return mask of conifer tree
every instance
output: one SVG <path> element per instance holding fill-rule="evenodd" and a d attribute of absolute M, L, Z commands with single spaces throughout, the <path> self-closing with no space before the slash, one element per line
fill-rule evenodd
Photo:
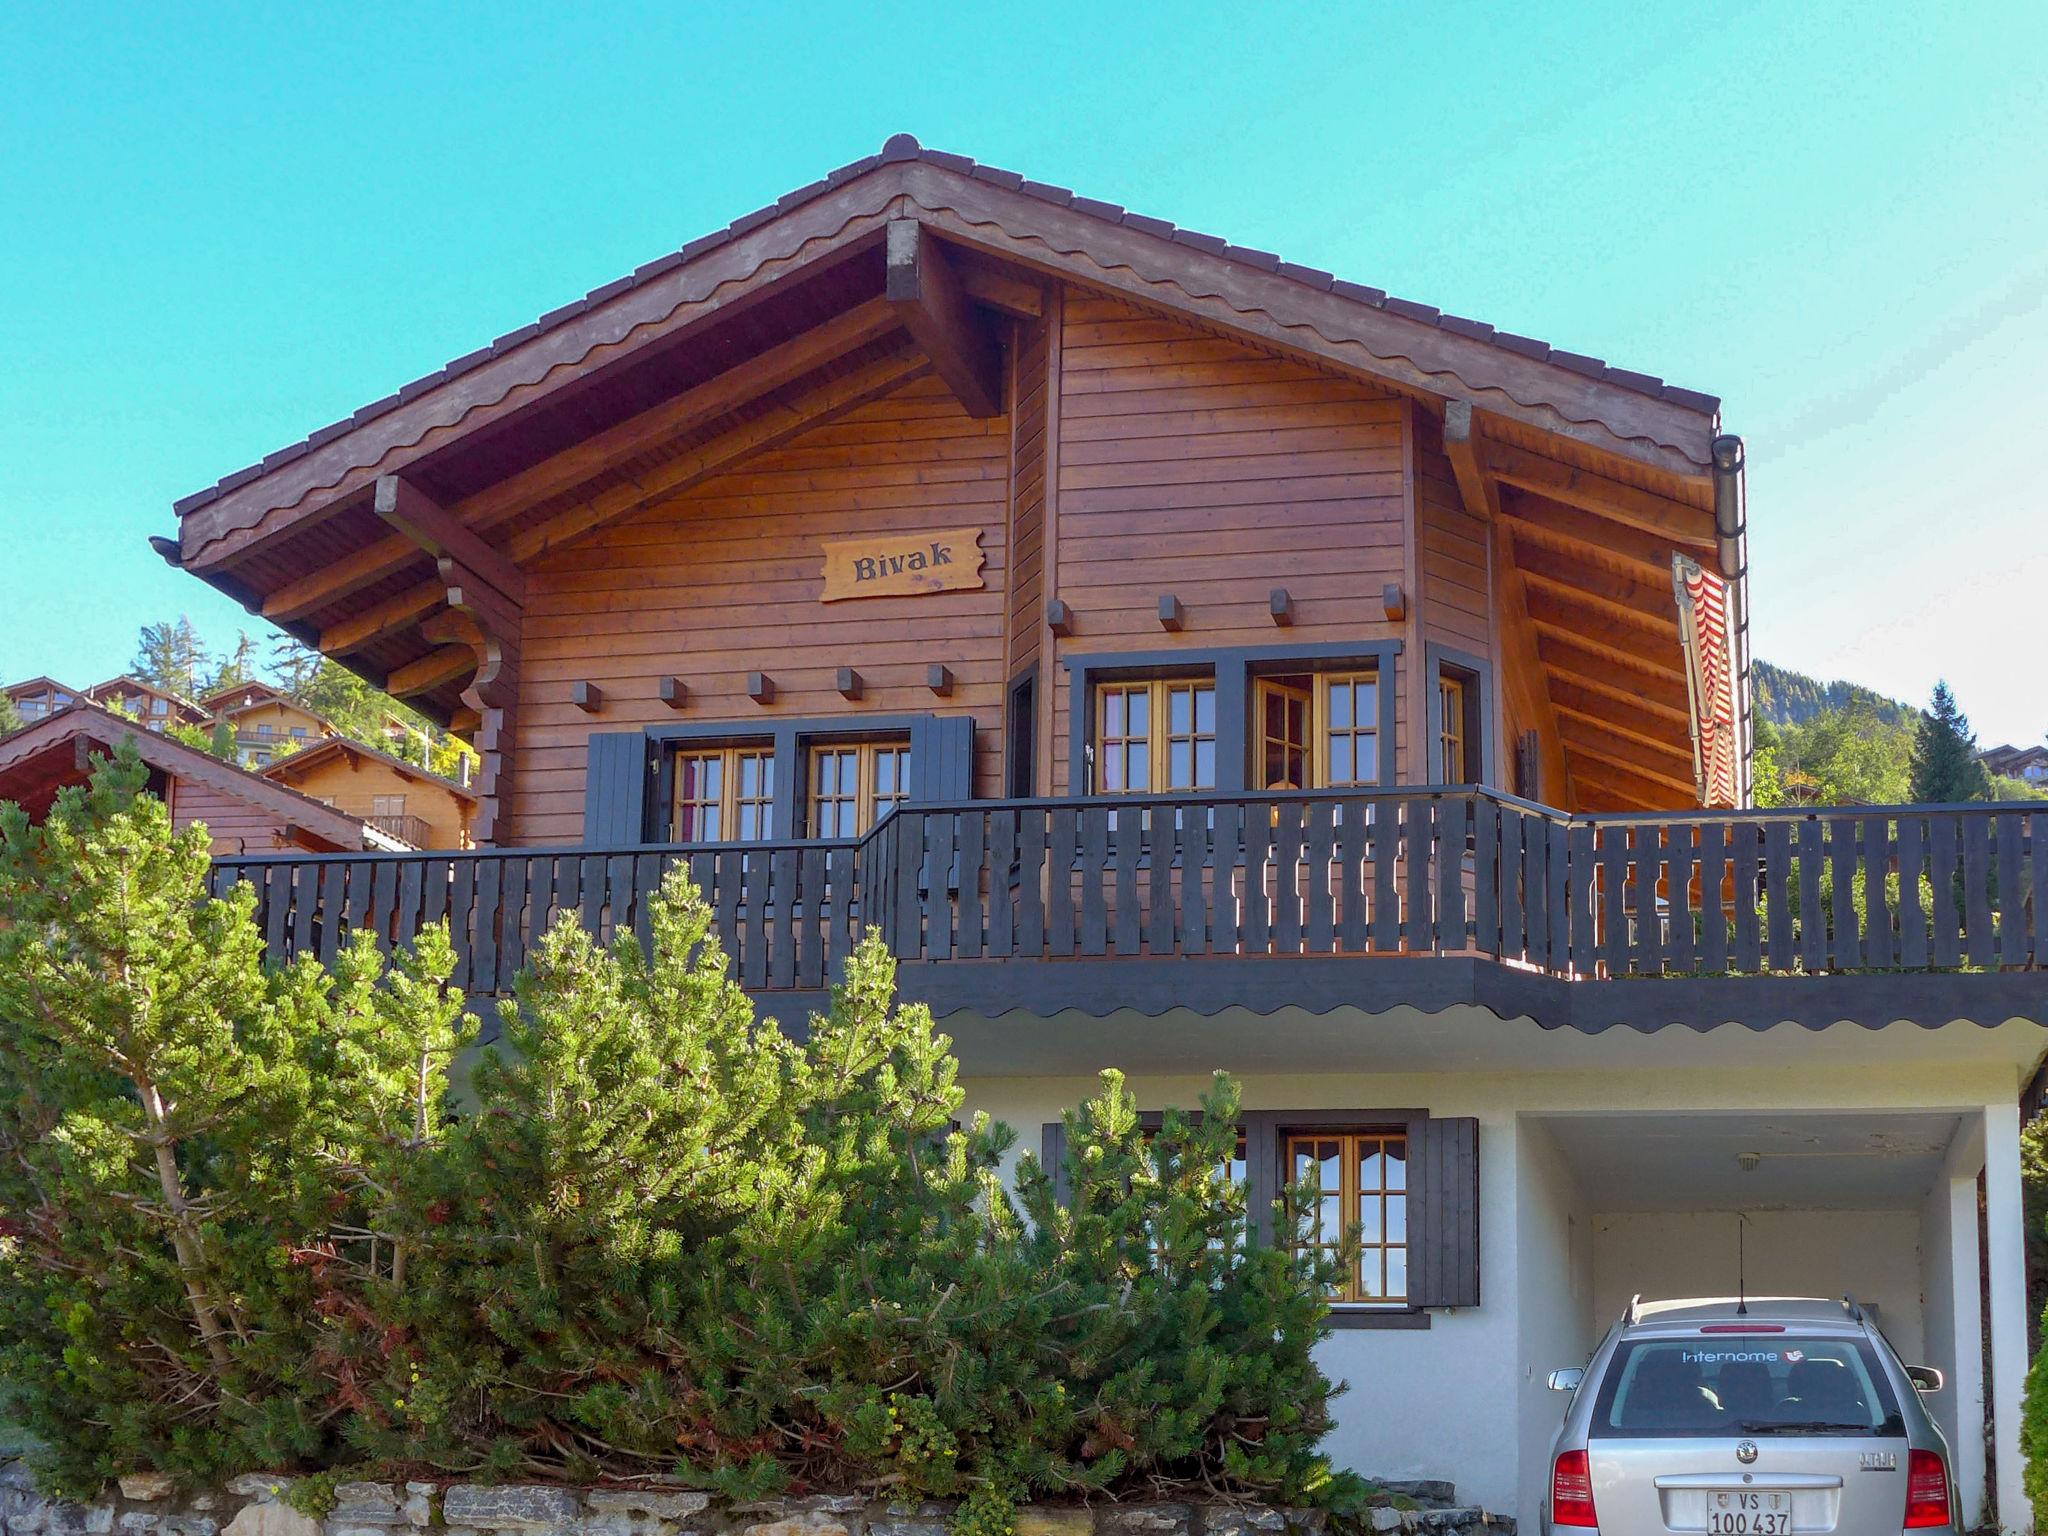
<path fill-rule="evenodd" d="M 132 744 L 97 764 L 89 785 L 64 789 L 38 827 L 12 805 L 0 806 L 0 1206 L 11 1222 L 0 1252 L 0 1398 L 45 1443 L 40 1470 L 52 1486 L 83 1495 L 114 1473 L 157 1466 L 197 1482 L 330 1455 L 326 1409 L 304 1372 L 316 1346 L 314 1299 L 296 1257 L 360 1222 L 335 1195 L 335 1170 L 361 1162 L 354 1141 L 379 1113 L 370 1079 L 333 1069 L 368 1039 L 406 1041 L 418 1033 L 403 1006 L 377 1001 L 383 961 L 365 933 L 330 974 L 311 961 L 267 972 L 249 888 L 206 899 L 209 841 L 203 826 L 174 831 Z M 418 986 L 438 994 L 453 958 L 444 935 L 425 946 Z"/>
<path fill-rule="evenodd" d="M 1976 742 L 1967 720 L 1945 680 L 1936 682 L 1929 708 L 1920 719 L 1913 746 L 1910 769 L 1910 799 L 1917 804 L 1951 804 L 1985 798 L 1990 785 L 1982 764 L 1976 759 Z"/>

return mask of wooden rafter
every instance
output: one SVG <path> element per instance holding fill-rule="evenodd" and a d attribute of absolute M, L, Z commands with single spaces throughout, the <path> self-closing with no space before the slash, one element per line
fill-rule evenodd
<path fill-rule="evenodd" d="M 464 644 L 447 644 L 391 672 L 386 679 L 385 691 L 394 697 L 402 699 L 430 692 L 470 673 L 476 664 L 472 647 Z"/>
<path fill-rule="evenodd" d="M 1567 750 L 1572 755 L 1574 781 L 1583 794 L 1604 792 L 1628 809 L 1665 809 L 1697 805 L 1696 792 L 1690 784 L 1677 785 L 1573 748 L 1568 743 Z"/>
<path fill-rule="evenodd" d="M 1503 641 L 1509 653 L 1532 658 L 1538 655 L 1539 641 L 1529 612 L 1527 591 L 1514 555 L 1513 543 L 1505 524 L 1495 521 L 1492 530 L 1498 607 Z M 1546 687 L 1536 695 L 1540 716 L 1536 726 L 1540 733 L 1552 740 L 1561 740 L 1562 734 L 1546 677 Z M 1571 803 L 1573 794 L 1568 762 L 1560 803 Z"/>
<path fill-rule="evenodd" d="M 1504 498 L 1500 516 L 1511 525 L 1515 538 L 1537 546 L 1625 570 L 1643 580 L 1669 583 L 1673 548 L 1670 542 L 1618 523 L 1530 494 L 1514 493 Z"/>
<path fill-rule="evenodd" d="M 1669 622 L 1632 604 L 1592 590 L 1586 586 L 1525 565 L 1523 574 L 1529 597 L 1530 613 L 1536 622 L 1570 631 L 1583 631 L 1623 651 L 1668 645 L 1675 653 L 1680 643 L 1675 621 Z"/>
<path fill-rule="evenodd" d="M 777 447 L 809 429 L 826 424 L 932 371 L 931 360 L 909 348 L 884 355 L 846 374 L 825 381 L 709 443 L 640 475 L 635 481 L 609 489 L 517 535 L 509 546 L 514 559 L 523 563 L 667 497 L 674 496 L 756 454 Z"/>
<path fill-rule="evenodd" d="M 411 482 L 396 474 L 380 476 L 375 484 L 373 505 L 378 517 L 418 547 L 438 559 L 453 559 L 514 604 L 524 604 L 525 582 L 523 574 L 510 561 Z"/>
<path fill-rule="evenodd" d="M 1488 474 L 1486 464 L 1488 446 L 1482 436 L 1470 401 L 1455 399 L 1446 403 L 1443 435 L 1445 452 L 1450 461 L 1466 510 L 1476 516 L 1497 520 L 1501 511 L 1500 493 Z"/>
<path fill-rule="evenodd" d="M 1656 741 L 1689 743 L 1690 717 L 1684 708 L 1672 708 L 1629 685 L 1647 679 L 1622 679 L 1618 685 L 1602 686 L 1566 673 L 1552 673 L 1549 678 L 1550 695 L 1556 710 L 1615 723 L 1617 728 Z"/>
<path fill-rule="evenodd" d="M 1566 715 L 1564 722 L 1564 740 L 1579 753 L 1657 783 L 1688 798 L 1696 796 L 1689 749 L 1682 753 L 1673 747 L 1651 745 L 1622 735 L 1598 723 Z"/>
<path fill-rule="evenodd" d="M 1675 651 L 1663 662 L 1652 654 L 1619 650 L 1593 637 L 1539 622 L 1536 626 L 1538 657 L 1553 676 L 1567 677 L 1601 689 L 1625 690 L 1624 697 L 1644 697 L 1684 714 L 1689 708 L 1681 656 Z"/>
<path fill-rule="evenodd" d="M 695 431 L 761 395 L 789 386 L 828 363 L 899 328 L 888 302 L 877 296 L 714 377 L 467 498 L 448 509 L 453 518 L 480 534 L 586 482 L 609 464 Z M 417 557 L 418 547 L 409 538 L 396 534 L 370 543 L 304 578 L 282 585 L 263 605 L 264 616 L 282 624 L 299 619 L 393 572 Z"/>
<path fill-rule="evenodd" d="M 977 312 L 941 242 L 936 241 L 916 219 L 893 220 L 886 229 L 885 297 L 970 416 L 987 419 L 1003 412 L 1001 349 L 992 331 Z"/>
<path fill-rule="evenodd" d="M 1556 688 L 1553 697 L 1554 708 L 1561 719 L 1593 727 L 1676 760 L 1690 761 L 1690 740 L 1687 724 L 1681 720 L 1673 732 L 1669 721 L 1660 715 L 1619 706 L 1612 700 L 1568 684 Z"/>
<path fill-rule="evenodd" d="M 1497 479 L 1668 540 L 1692 551 L 1713 552 L 1717 546 L 1712 513 L 1506 443 L 1493 442 L 1488 445 L 1488 467 Z"/>

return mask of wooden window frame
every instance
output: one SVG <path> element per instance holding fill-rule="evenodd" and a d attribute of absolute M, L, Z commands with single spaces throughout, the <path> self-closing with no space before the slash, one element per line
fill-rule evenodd
<path fill-rule="evenodd" d="M 1483 657 L 1431 643 L 1425 646 L 1427 700 L 1425 781 L 1431 785 L 1462 782 L 1496 787 L 1499 783 L 1495 760 L 1494 721 L 1494 693 L 1491 668 Z M 1447 678 L 1463 685 L 1464 751 L 1469 776 L 1449 781 L 1443 777 L 1442 746 L 1444 735 L 1442 682 Z"/>
<path fill-rule="evenodd" d="M 1331 1298 L 1332 1305 L 1402 1311 L 1411 1310 L 1408 1222 L 1410 1144 L 1405 1127 L 1366 1126 L 1341 1129 L 1291 1129 L 1284 1136 L 1282 1172 L 1291 1188 L 1295 1157 L 1302 1148 L 1336 1147 L 1338 1188 L 1318 1185 L 1320 1199 L 1336 1195 L 1341 1226 L 1335 1234 L 1321 1230 L 1319 1210 L 1314 1242 L 1291 1244 L 1294 1249 L 1336 1250 L 1350 1226 L 1363 1225 L 1362 1216 L 1368 1196 L 1378 1202 L 1378 1239 L 1361 1235 L 1358 1259 Z M 1360 1278 L 1365 1267 L 1377 1267 L 1382 1287 L 1388 1286 L 1391 1255 L 1397 1248 L 1402 1256 L 1402 1293 L 1369 1295 Z M 1369 1189 L 1363 1184 L 1360 1165 L 1369 1145 L 1382 1153 L 1380 1184 Z M 1397 1191 L 1387 1184 L 1386 1149 L 1396 1143 L 1401 1148 L 1402 1185 Z M 1400 1202 L 1402 1234 L 1398 1244 L 1388 1239 L 1388 1217 L 1395 1198 Z"/>
<path fill-rule="evenodd" d="M 1091 792 L 1104 795 L 1155 795 L 1179 793 L 1203 794 L 1215 790 L 1221 747 L 1216 728 L 1216 683 L 1211 673 L 1199 672 L 1148 678 L 1101 678 L 1092 683 Z M 1101 778 L 1104 744 L 1115 740 L 1127 748 L 1141 739 L 1135 735 L 1109 736 L 1106 715 L 1111 696 L 1146 698 L 1146 730 L 1143 742 L 1147 755 L 1147 783 L 1141 787 L 1127 783 L 1119 789 L 1103 788 Z M 1189 744 L 1191 775 L 1199 778 L 1200 744 L 1206 741 L 1211 749 L 1211 784 L 1172 784 L 1172 749 L 1177 742 Z M 1188 732 L 1174 732 L 1171 712 L 1174 693 L 1186 692 L 1192 701 Z M 1210 698 L 1210 730 L 1202 731 L 1195 696 L 1206 691 Z"/>
<path fill-rule="evenodd" d="M 820 831 L 820 810 L 825 798 L 820 791 L 819 759 L 827 755 L 852 755 L 855 765 L 855 787 L 852 796 L 841 793 L 831 797 L 834 804 L 853 803 L 855 825 L 852 831 L 831 833 L 831 839 L 863 837 L 881 818 L 876 806 L 886 798 L 888 811 L 907 801 L 909 790 L 910 743 L 907 735 L 876 738 L 815 738 L 809 743 L 806 761 L 805 796 L 805 824 L 809 838 L 825 839 L 827 835 Z M 880 760 L 884 752 L 901 754 L 895 791 L 884 798 L 878 788 Z"/>
<path fill-rule="evenodd" d="M 1294 788 L 1313 790 L 1337 788 L 1376 789 L 1384 786 L 1382 743 L 1384 711 L 1382 703 L 1385 680 L 1376 666 L 1294 672 L 1267 671 L 1254 678 L 1251 755 L 1256 771 L 1250 776 L 1255 784 L 1262 779 L 1267 747 L 1266 700 L 1278 693 L 1304 702 L 1304 759 L 1307 782 Z M 1355 758 L 1358 742 L 1370 739 L 1375 747 L 1375 776 L 1371 780 L 1347 779 L 1340 784 L 1332 782 L 1332 698 L 1338 686 L 1353 687 L 1368 681 L 1374 686 L 1372 723 L 1363 725 L 1355 722 L 1344 731 L 1351 739 Z M 1293 681 L 1300 676 L 1308 679 L 1306 687 Z M 1258 784 L 1262 790 L 1277 787 L 1269 784 Z"/>
<path fill-rule="evenodd" d="M 1413 1296 L 1416 1270 L 1414 1259 L 1419 1230 L 1415 1203 L 1416 1179 L 1413 1150 L 1420 1142 L 1430 1112 L 1419 1108 L 1315 1109 L 1245 1111 L 1240 1120 L 1246 1129 L 1249 1161 L 1248 1196 L 1253 1212 L 1258 1243 L 1274 1243 L 1273 1206 L 1290 1182 L 1287 1146 L 1294 1137 L 1381 1134 L 1402 1136 L 1410 1149 L 1405 1232 L 1409 1252 L 1408 1289 Z M 1432 1312 L 1412 1300 L 1399 1302 L 1333 1303 L 1328 1324 L 1335 1330 L 1429 1329 Z"/>
<path fill-rule="evenodd" d="M 1056 664 L 1066 670 L 1068 723 L 1064 794 L 1079 797 L 1092 793 L 1096 685 L 1103 681 L 1213 674 L 1216 690 L 1217 792 L 1236 793 L 1257 789 L 1254 752 L 1257 742 L 1256 684 L 1259 678 L 1270 675 L 1373 671 L 1380 681 L 1377 735 L 1381 745 L 1378 782 L 1360 789 L 1388 789 L 1397 787 L 1396 716 L 1404 644 L 1398 637 L 1194 650 L 1081 653 L 1059 656 Z"/>
<path fill-rule="evenodd" d="M 774 810 L 777 794 L 776 754 L 771 743 L 753 742 L 693 742 L 679 744 L 672 752 L 668 768 L 669 791 L 666 824 L 670 842 L 756 843 L 774 840 Z M 695 797 L 686 803 L 695 808 L 716 808 L 719 820 L 719 836 L 682 838 L 680 827 L 684 785 L 679 766 L 685 760 L 719 761 L 719 787 L 717 801 Z M 766 794 L 742 796 L 742 762 L 751 759 L 764 763 Z M 752 837 L 740 835 L 743 807 L 754 806 L 759 813 L 758 832 Z"/>

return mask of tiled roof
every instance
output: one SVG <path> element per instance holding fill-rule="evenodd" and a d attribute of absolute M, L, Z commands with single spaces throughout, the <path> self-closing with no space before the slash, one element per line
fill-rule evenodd
<path fill-rule="evenodd" d="M 1464 337 L 1473 338 L 1619 388 L 1705 413 L 1718 411 L 1719 398 L 1671 385 L 1652 375 L 1614 367 L 1597 358 L 1572 352 L 1333 276 L 1328 272 L 1285 261 L 1273 253 L 1234 245 L 1217 236 L 1205 234 L 974 161 L 968 157 L 925 148 L 910 133 L 892 135 L 879 154 L 863 157 L 733 222 L 549 312 L 294 443 L 173 504 L 178 515 L 189 513 L 584 313 L 887 163 L 920 161 L 1104 221 L 1164 239 Z"/>

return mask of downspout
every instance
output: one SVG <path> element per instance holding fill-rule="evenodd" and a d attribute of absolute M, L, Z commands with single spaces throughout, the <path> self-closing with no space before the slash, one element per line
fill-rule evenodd
<path fill-rule="evenodd" d="M 1754 801 L 1752 755 L 1754 743 L 1747 591 L 1746 462 L 1743 440 L 1732 433 L 1715 436 L 1711 445 L 1715 514 L 1719 564 L 1727 586 L 1730 609 L 1730 648 L 1733 665 L 1737 742 L 1737 806 L 1747 808 Z"/>

